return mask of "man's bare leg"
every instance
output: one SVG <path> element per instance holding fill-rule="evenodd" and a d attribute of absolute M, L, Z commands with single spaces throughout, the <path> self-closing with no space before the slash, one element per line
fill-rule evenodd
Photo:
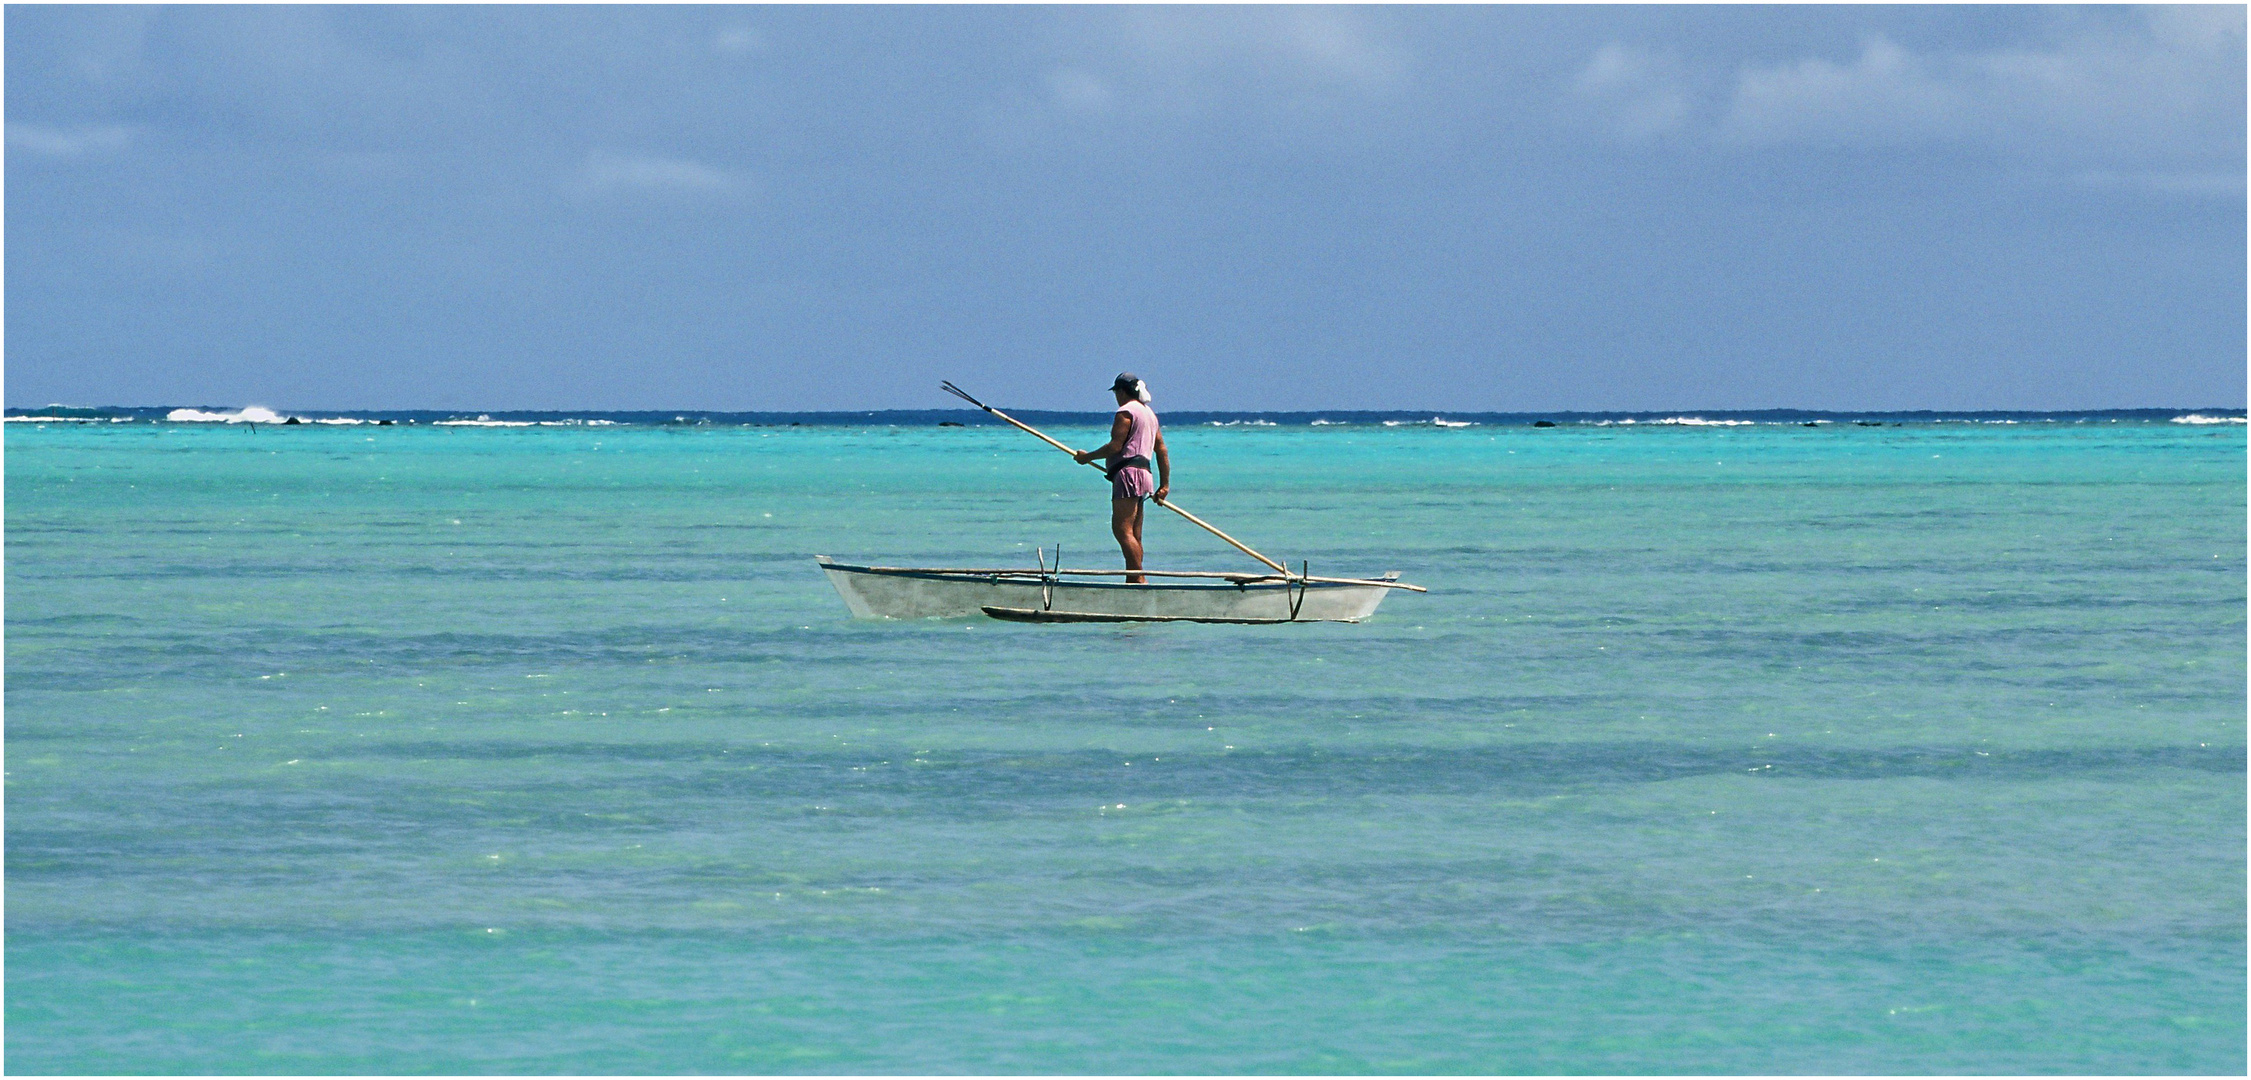
<path fill-rule="evenodd" d="M 1134 539 L 1135 556 L 1131 568 L 1142 568 L 1145 556 L 1145 548 L 1143 540 L 1143 527 L 1145 515 L 1145 501 L 1137 498 L 1134 502 L 1131 531 Z M 1145 578 L 1135 576 L 1134 583 L 1145 583 Z"/>
<path fill-rule="evenodd" d="M 1113 499 L 1113 535 L 1119 542 L 1127 570 L 1137 571 L 1143 568 L 1143 548 L 1141 540 L 1142 499 Z M 1127 584 L 1145 584 L 1145 578 L 1137 573 L 1126 577 Z"/>

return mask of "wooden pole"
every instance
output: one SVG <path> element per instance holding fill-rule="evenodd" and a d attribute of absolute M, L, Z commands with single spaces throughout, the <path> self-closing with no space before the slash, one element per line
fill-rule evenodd
<path fill-rule="evenodd" d="M 1290 575 L 1285 567 L 1253 550 L 1221 530 L 1204 521 L 1195 515 L 1163 499 L 1155 499 L 1158 504 L 1180 515 L 1189 521 L 1205 529 L 1236 548 L 1282 573 L 1286 578 Z"/>
<path fill-rule="evenodd" d="M 1166 500 L 1156 499 L 1158 504 L 1210 532 L 1238 550 L 1277 571 L 1287 579 L 1293 576 L 1284 565 L 1265 556 L 1187 511 Z M 956 396 L 1061 450 L 1076 457 L 1077 451 L 1066 445 L 990 406 L 984 404 L 948 382 L 943 382 L 942 387 Z M 1104 468 L 1090 461 L 1084 464 L 1100 469 Z"/>

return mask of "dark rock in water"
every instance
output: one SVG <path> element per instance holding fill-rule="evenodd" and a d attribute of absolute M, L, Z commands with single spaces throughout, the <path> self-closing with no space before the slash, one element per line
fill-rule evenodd
<path fill-rule="evenodd" d="M 394 421 L 386 419 L 376 421 L 378 426 L 394 426 Z"/>
<path fill-rule="evenodd" d="M 943 421 L 938 424 L 939 427 L 964 427 L 964 423 L 949 421 Z"/>
<path fill-rule="evenodd" d="M 1811 427 L 1815 427 L 1819 426 L 1817 422 L 1803 422 L 1800 426 Z"/>
<path fill-rule="evenodd" d="M 1860 421 L 1856 421 L 1855 426 L 1880 427 L 1884 425 L 1880 422 Z"/>
<path fill-rule="evenodd" d="M 288 418 L 284 421 L 284 425 L 296 425 L 303 422 L 298 418 L 293 416 Z"/>
<path fill-rule="evenodd" d="M 802 426 L 800 422 L 791 422 L 788 426 Z"/>
<path fill-rule="evenodd" d="M 1535 422 L 1533 426 L 1537 428 L 1552 428 L 1556 426 L 1552 421 L 1542 420 Z"/>

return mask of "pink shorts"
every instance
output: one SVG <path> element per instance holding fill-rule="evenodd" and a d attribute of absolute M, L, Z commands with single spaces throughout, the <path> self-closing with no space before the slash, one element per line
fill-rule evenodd
<path fill-rule="evenodd" d="M 1128 467 L 1117 471 L 1112 478 L 1112 499 L 1140 499 L 1153 495 L 1155 490 L 1154 482 L 1150 472 L 1145 469 Z"/>

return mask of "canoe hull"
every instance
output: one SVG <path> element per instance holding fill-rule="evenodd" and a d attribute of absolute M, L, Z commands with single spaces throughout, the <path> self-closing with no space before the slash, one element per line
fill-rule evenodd
<path fill-rule="evenodd" d="M 1080 621 L 1355 622 L 1371 616 L 1390 590 L 1381 586 L 1323 583 L 1299 585 L 1276 582 L 1129 585 L 1122 582 L 1068 581 L 1044 584 L 1033 578 L 855 566 L 823 559 L 821 566 L 855 618 L 931 619 L 983 618 L 990 607 L 1006 612 L 991 617 L 1044 622 Z"/>

